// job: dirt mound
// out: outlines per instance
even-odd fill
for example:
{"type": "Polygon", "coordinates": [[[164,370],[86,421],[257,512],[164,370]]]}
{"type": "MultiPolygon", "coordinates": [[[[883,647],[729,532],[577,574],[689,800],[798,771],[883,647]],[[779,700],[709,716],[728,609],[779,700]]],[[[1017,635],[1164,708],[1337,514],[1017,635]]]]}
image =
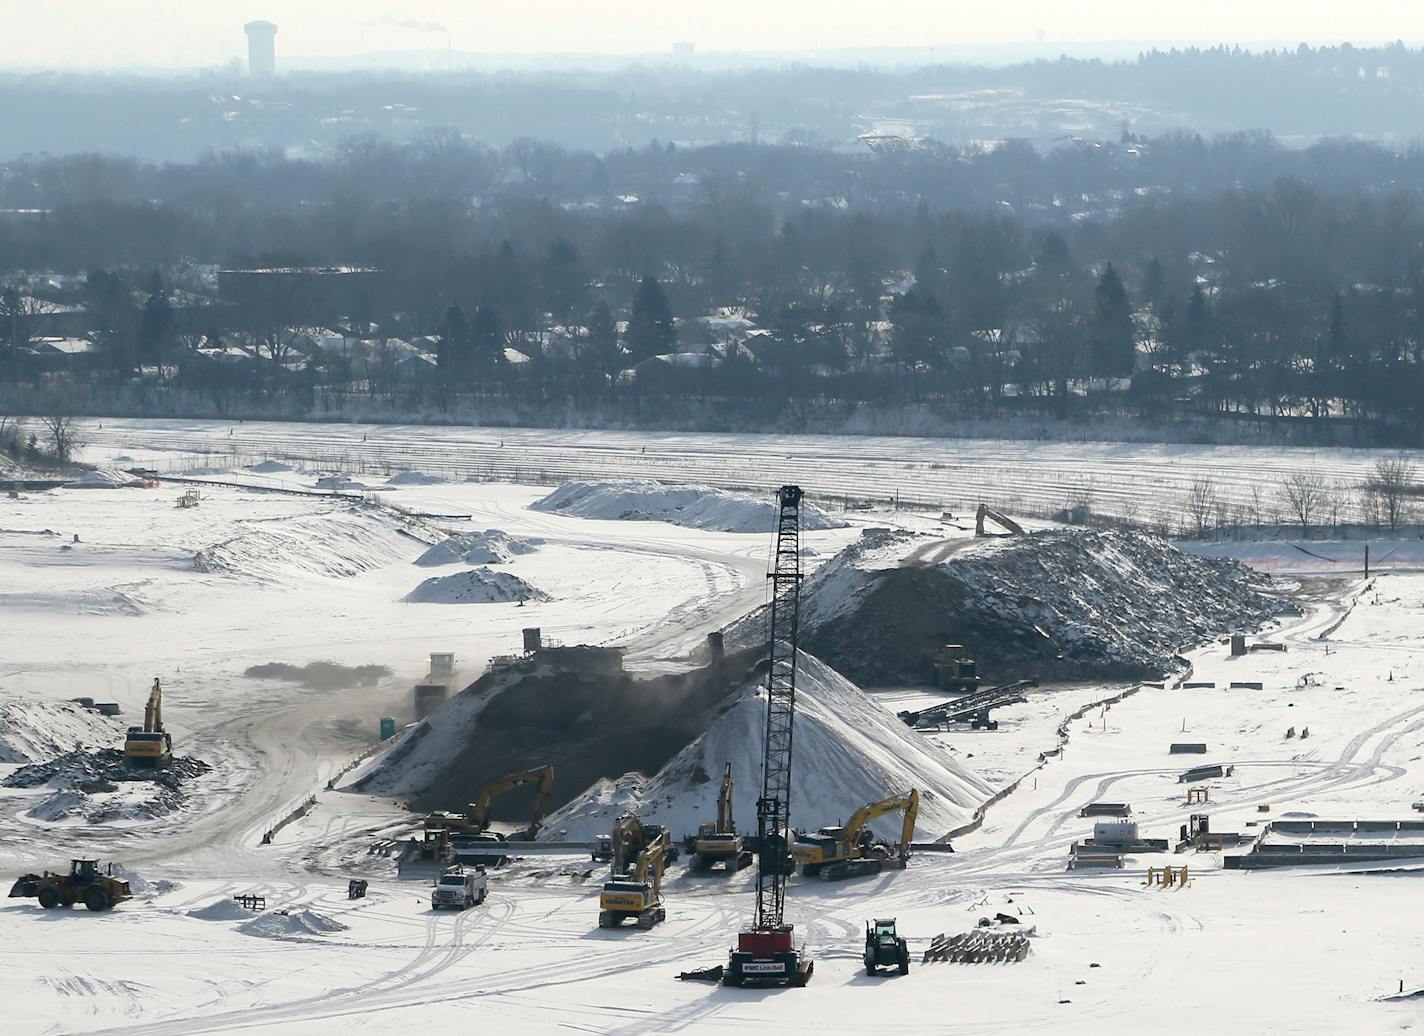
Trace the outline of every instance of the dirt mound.
{"type": "Polygon", "coordinates": [[[432,546],[414,562],[417,566],[430,567],[463,562],[474,565],[498,564],[508,562],[515,556],[532,553],[543,543],[543,539],[515,537],[495,528],[481,532],[454,535],[432,546]]]}
{"type": "MultiPolygon", "coordinates": [[[[915,787],[922,793],[918,829],[923,837],[934,837],[967,821],[993,790],[978,777],[966,771],[946,753],[907,728],[881,706],[819,660],[803,653],[798,667],[795,736],[796,763],[791,793],[792,820],[798,827],[815,828],[846,818],[863,804],[915,787]]],[[[706,731],[647,780],[637,773],[597,784],[549,818],[544,829],[548,838],[588,839],[606,832],[615,816],[628,811],[669,826],[675,836],[696,832],[697,824],[714,817],[721,770],[730,762],[734,781],[734,813],[745,831],[753,829],[761,778],[761,749],[766,711],[763,676],[756,675],[726,704],[706,731]]],[[[898,837],[900,818],[891,816],[876,826],[880,834],[898,837]]]]}
{"type": "Polygon", "coordinates": [[[337,690],[346,688],[375,686],[383,679],[392,675],[391,670],[386,667],[375,664],[350,667],[327,661],[315,661],[302,666],[273,662],[248,667],[243,674],[246,678],[261,679],[271,679],[300,684],[306,688],[318,690],[337,690]]]}
{"type": "Polygon", "coordinates": [[[100,468],[85,472],[73,482],[67,484],[65,488],[82,489],[114,489],[142,485],[142,480],[121,470],[100,468]]]}
{"type": "Polygon", "coordinates": [[[542,602],[551,600],[549,595],[516,576],[506,572],[496,572],[482,567],[445,576],[432,577],[422,582],[403,599],[409,603],[466,604],[528,602],[542,602]]]}
{"type": "MultiPolygon", "coordinates": [[[[756,497],[736,494],[704,485],[669,486],[649,481],[628,480],[604,482],[578,481],[565,484],[531,505],[531,509],[580,517],[601,519],[661,521],[692,528],[729,532],[764,534],[775,526],[777,509],[771,494],[756,497]]],[[[808,503],[801,508],[802,528],[808,530],[838,528],[844,525],[808,503]]]]}
{"type": "Polygon", "coordinates": [[[26,812],[28,817],[48,821],[82,819],[90,823],[145,820],[173,813],[187,801],[186,782],[208,772],[212,768],[196,758],[174,757],[170,766],[163,769],[133,767],[126,762],[121,749],[105,748],[97,750],[67,752],[49,761],[20,767],[0,782],[3,787],[32,788],[47,786],[55,790],[26,812]]]}
{"type": "Polygon", "coordinates": [[[62,753],[113,745],[122,735],[124,728],[118,721],[100,715],[73,703],[28,700],[7,697],[0,700],[0,764],[31,763],[49,759],[62,753]]]}
{"type": "Polygon", "coordinates": [[[267,474],[270,473],[283,473],[295,470],[292,466],[272,459],[268,459],[248,466],[248,470],[255,473],[267,474]]]}
{"type": "MultiPolygon", "coordinates": [[[[590,655],[590,664],[577,664],[578,648],[561,649],[569,665],[548,662],[548,653],[486,674],[397,740],[352,787],[365,792],[407,797],[415,808],[466,809],[473,790],[508,772],[550,763],[557,767],[552,804],[559,807],[599,780],[616,778],[631,769],[654,774],[712,723],[712,712],[740,685],[745,666],[634,679],[606,657],[590,655]]],[[[523,820],[534,790],[528,787],[497,801],[496,819],[523,820]]]]}
{"type": "MultiPolygon", "coordinates": [[[[1033,675],[1056,679],[1146,678],[1159,676],[1177,666],[1178,652],[1231,630],[1256,628],[1275,613],[1279,602],[1269,594],[1269,578],[1231,562],[1189,556],[1158,537],[1120,530],[1056,530],[1030,535],[975,541],[934,564],[918,562],[933,539],[889,530],[868,530],[866,535],[819,570],[806,584],[802,612],[802,645],[848,676],[866,685],[927,682],[934,678],[930,655],[945,643],[965,644],[987,678],[998,681],[1033,675]]],[[[751,643],[764,636],[764,613],[739,624],[732,641],[751,643]]]]}

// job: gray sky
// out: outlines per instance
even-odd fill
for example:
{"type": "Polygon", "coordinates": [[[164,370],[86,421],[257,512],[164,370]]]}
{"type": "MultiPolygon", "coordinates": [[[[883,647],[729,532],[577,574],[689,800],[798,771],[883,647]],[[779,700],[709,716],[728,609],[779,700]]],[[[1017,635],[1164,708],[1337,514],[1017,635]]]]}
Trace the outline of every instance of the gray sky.
{"type": "Polygon", "coordinates": [[[811,50],[842,47],[1030,42],[1041,29],[1049,42],[1143,40],[1363,42],[1424,37],[1424,2],[1417,0],[1151,0],[743,0],[237,0],[0,0],[0,65],[11,67],[216,66],[245,54],[243,22],[261,17],[278,23],[278,55],[332,56],[452,46],[459,51],[519,53],[560,52],[615,53],[662,52],[681,39],[695,42],[699,50],[811,50]]]}

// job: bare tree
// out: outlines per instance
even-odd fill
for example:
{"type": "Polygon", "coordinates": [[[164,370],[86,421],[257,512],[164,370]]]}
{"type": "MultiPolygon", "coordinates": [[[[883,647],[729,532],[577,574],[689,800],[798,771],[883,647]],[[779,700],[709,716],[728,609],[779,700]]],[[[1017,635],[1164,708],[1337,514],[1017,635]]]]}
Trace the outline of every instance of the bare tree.
{"type": "Polygon", "coordinates": [[[1192,523],[1191,527],[1195,536],[1199,538],[1204,537],[1210,526],[1212,516],[1217,506],[1217,494],[1213,483],[1205,478],[1199,477],[1192,480],[1187,497],[1187,509],[1192,523]]]}
{"type": "Polygon", "coordinates": [[[1415,468],[1413,463],[1404,456],[1392,458],[1383,458],[1375,462],[1372,479],[1367,483],[1367,491],[1376,498],[1379,521],[1393,531],[1407,520],[1410,501],[1408,497],[1415,492],[1415,468]]]}
{"type": "Polygon", "coordinates": [[[68,410],[54,409],[40,419],[40,424],[45,433],[51,456],[57,461],[67,463],[82,444],[79,426],[76,419],[68,410]]]}
{"type": "Polygon", "coordinates": [[[1282,482],[1279,490],[1282,502],[1288,513],[1301,528],[1303,534],[1307,534],[1326,504],[1327,491],[1323,478],[1316,471],[1299,469],[1290,473],[1282,482]]]}

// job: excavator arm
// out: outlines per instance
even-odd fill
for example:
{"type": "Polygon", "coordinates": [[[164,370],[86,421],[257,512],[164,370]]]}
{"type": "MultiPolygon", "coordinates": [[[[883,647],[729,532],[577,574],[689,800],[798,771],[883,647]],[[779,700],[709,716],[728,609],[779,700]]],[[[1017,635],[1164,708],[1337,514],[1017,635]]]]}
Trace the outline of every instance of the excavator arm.
{"type": "Polygon", "coordinates": [[[145,711],[144,731],[148,733],[159,733],[163,731],[161,712],[161,688],[159,678],[155,677],[149,698],[146,704],[145,711]]]}
{"type": "Polygon", "coordinates": [[[851,845],[855,845],[866,825],[882,816],[902,811],[905,815],[904,829],[910,833],[902,837],[902,845],[908,846],[913,832],[914,822],[917,815],[919,795],[916,789],[905,795],[892,797],[864,806],[857,810],[845,827],[843,839],[851,845]]]}
{"type": "Polygon", "coordinates": [[[477,801],[471,805],[469,816],[472,823],[481,830],[487,829],[490,822],[490,813],[493,801],[500,796],[514,789],[535,781],[539,781],[539,794],[536,800],[534,828],[541,821],[552,791],[554,773],[552,765],[509,774],[492,782],[483,789],[477,801]]]}
{"type": "Polygon", "coordinates": [[[624,874],[637,859],[635,855],[643,848],[644,836],[641,822],[635,814],[628,813],[621,816],[616,820],[611,836],[611,872],[615,875],[624,874]]]}
{"type": "Polygon", "coordinates": [[[716,831],[720,834],[735,834],[736,830],[733,816],[732,803],[733,783],[731,763],[727,763],[718,799],[716,831]]]}
{"type": "Polygon", "coordinates": [[[650,883],[653,904],[661,900],[661,883],[665,867],[666,856],[671,844],[669,836],[665,829],[639,854],[632,878],[637,883],[650,883]]]}
{"type": "Polygon", "coordinates": [[[1009,533],[1016,535],[1024,535],[1024,530],[1018,523],[980,502],[976,514],[976,526],[975,535],[979,537],[985,536],[985,522],[986,518],[993,521],[1009,533]]]}

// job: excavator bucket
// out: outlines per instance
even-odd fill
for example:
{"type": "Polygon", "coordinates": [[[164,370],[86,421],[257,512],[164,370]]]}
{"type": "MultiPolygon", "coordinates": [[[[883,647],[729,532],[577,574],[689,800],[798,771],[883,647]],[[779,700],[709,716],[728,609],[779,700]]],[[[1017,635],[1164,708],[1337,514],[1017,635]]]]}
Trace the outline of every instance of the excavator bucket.
{"type": "Polygon", "coordinates": [[[25,898],[37,896],[42,879],[40,875],[34,874],[27,874],[20,877],[14,884],[9,893],[9,898],[25,898]]]}

